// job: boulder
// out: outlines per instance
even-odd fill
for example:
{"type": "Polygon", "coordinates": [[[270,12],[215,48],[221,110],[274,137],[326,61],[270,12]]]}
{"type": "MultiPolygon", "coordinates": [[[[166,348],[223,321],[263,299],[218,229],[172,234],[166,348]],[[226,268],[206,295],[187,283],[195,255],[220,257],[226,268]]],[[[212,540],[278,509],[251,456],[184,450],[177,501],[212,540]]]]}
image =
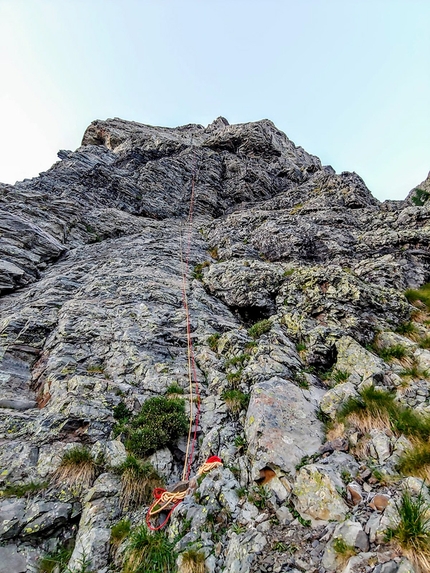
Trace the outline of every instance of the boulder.
{"type": "Polygon", "coordinates": [[[304,392],[289,380],[274,377],[269,380],[255,385],[252,390],[250,403],[246,414],[245,432],[248,443],[248,454],[255,479],[259,479],[259,472],[266,466],[294,474],[296,465],[300,462],[303,457],[314,454],[321,445],[324,437],[322,423],[317,419],[315,409],[311,402],[305,398],[304,392]]]}
{"type": "Polygon", "coordinates": [[[315,527],[322,522],[326,522],[332,520],[343,520],[349,511],[348,507],[341,496],[337,491],[335,483],[315,465],[311,464],[301,468],[293,485],[294,503],[296,509],[304,519],[310,519],[315,527]]]}

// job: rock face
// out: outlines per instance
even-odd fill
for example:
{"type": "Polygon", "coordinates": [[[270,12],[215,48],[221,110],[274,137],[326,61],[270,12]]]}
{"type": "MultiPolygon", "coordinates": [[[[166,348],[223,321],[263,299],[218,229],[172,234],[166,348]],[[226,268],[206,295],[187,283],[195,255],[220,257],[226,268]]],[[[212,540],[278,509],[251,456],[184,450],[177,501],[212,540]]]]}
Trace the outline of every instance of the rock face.
{"type": "MultiPolygon", "coordinates": [[[[200,384],[201,409],[191,474],[211,455],[221,456],[225,465],[194,484],[194,489],[174,512],[167,533],[179,554],[178,567],[185,568],[187,547],[203,552],[208,572],[341,571],[335,541],[340,535],[354,550],[344,571],[408,571],[411,564],[394,552],[382,556],[381,539],[391,520],[374,505],[368,505],[376,495],[398,499],[400,487],[380,485],[368,469],[394,473],[402,452],[410,446],[408,439],[379,427],[368,432],[367,443],[359,432],[325,438],[323,422],[329,417],[335,420],[343,404],[369,386],[397,391],[398,402],[430,412],[430,393],[427,380],[430,354],[423,342],[430,334],[425,316],[420,318],[402,292],[429,281],[430,203],[411,199],[378,203],[357,173],[337,173],[296,145],[267,120],[236,126],[219,117],[210,126],[154,127],[116,119],[91,123],[77,152],[59,151],[60,161],[38,178],[0,187],[0,572],[36,571],[45,556],[69,556],[56,570],[121,571],[129,543],[111,538],[111,527],[128,518],[134,531],[144,522],[145,505],[125,509],[120,474],[131,448],[124,426],[149,398],[188,392],[187,327],[194,345],[195,372],[200,384]],[[93,461],[93,473],[87,481],[58,483],[58,470],[81,444],[93,461]],[[415,368],[406,389],[401,385],[405,365],[387,358],[390,347],[404,345],[415,368]],[[393,331],[412,318],[416,322],[411,339],[393,331]],[[352,504],[347,492],[359,491],[352,504]]],[[[186,447],[186,436],[146,456],[169,486],[181,479],[186,447]]]]}

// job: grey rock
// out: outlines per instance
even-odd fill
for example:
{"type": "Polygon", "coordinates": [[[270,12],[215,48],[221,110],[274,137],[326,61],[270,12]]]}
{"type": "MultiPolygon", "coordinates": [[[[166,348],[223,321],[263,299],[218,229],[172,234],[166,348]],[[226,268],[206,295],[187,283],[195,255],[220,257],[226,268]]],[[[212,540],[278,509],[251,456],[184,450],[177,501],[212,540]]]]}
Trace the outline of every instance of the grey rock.
{"type": "Polygon", "coordinates": [[[257,384],[253,387],[250,404],[248,408],[245,429],[248,445],[248,455],[250,456],[254,474],[259,478],[259,470],[266,466],[279,468],[287,472],[295,473],[295,467],[304,456],[314,454],[320,446],[323,438],[322,425],[316,416],[314,407],[305,397],[302,390],[289,381],[275,377],[268,381],[257,384]]]}
{"type": "Polygon", "coordinates": [[[25,537],[45,535],[55,529],[66,523],[72,511],[72,505],[68,503],[54,502],[47,502],[42,501],[29,504],[26,511],[25,518],[26,524],[21,533],[21,536],[25,537]]]}
{"type": "Polygon", "coordinates": [[[5,499],[0,502],[0,539],[11,539],[17,536],[24,526],[25,522],[24,518],[26,507],[26,502],[22,500],[5,499]]]}
{"type": "Polygon", "coordinates": [[[0,548],[0,573],[26,573],[27,569],[26,559],[18,552],[16,545],[7,545],[0,548]]]}
{"type": "Polygon", "coordinates": [[[72,570],[79,567],[79,563],[84,559],[88,559],[90,568],[101,572],[109,563],[109,549],[111,530],[111,526],[118,518],[120,514],[119,507],[119,477],[105,473],[100,476],[89,491],[85,499],[75,547],[68,566],[72,570]]]}
{"type": "Polygon", "coordinates": [[[226,550],[226,556],[224,570],[233,573],[249,573],[256,554],[263,550],[267,543],[267,539],[262,533],[257,531],[254,529],[249,529],[246,533],[239,535],[233,533],[226,550]]]}
{"type": "Polygon", "coordinates": [[[294,504],[297,511],[306,519],[310,519],[314,525],[318,525],[318,522],[334,520],[338,521],[343,520],[348,512],[348,508],[336,488],[336,483],[326,474],[321,472],[316,465],[311,464],[302,467],[299,471],[293,486],[293,493],[295,496],[294,504]]]}

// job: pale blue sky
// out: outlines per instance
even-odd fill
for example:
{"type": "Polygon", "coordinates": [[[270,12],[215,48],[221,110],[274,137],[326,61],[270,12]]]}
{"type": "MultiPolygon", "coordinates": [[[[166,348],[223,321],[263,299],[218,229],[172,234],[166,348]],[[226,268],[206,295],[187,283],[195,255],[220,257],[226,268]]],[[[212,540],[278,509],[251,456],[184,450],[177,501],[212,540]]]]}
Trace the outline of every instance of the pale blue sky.
{"type": "Polygon", "coordinates": [[[12,182],[48,169],[55,160],[58,149],[77,149],[86,126],[94,119],[118,117],[150,124],[174,126],[193,122],[207,124],[220,114],[233,123],[269,118],[296,143],[339,171],[357,171],[377,198],[403,198],[409,190],[425,178],[430,168],[430,0],[0,0],[0,182],[12,182]]]}

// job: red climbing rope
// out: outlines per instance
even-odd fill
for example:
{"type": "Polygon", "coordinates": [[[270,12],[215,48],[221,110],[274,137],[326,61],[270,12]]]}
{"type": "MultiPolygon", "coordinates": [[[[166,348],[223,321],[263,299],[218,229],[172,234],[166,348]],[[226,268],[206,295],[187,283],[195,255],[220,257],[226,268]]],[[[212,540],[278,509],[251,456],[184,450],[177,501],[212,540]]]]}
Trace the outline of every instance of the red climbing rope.
{"type": "MultiPolygon", "coordinates": [[[[181,236],[182,295],[186,319],[187,353],[190,407],[190,419],[186,453],[185,454],[183,473],[183,484],[189,480],[191,471],[197,438],[197,432],[200,419],[201,402],[195,357],[191,334],[191,324],[187,292],[187,281],[191,248],[192,229],[194,210],[195,188],[198,176],[198,167],[197,165],[192,177],[189,212],[187,220],[188,231],[187,246],[185,254],[185,262],[181,236]],[[196,404],[196,413],[194,418],[193,411],[194,400],[196,404]]],[[[154,501],[147,512],[146,521],[148,528],[154,531],[161,529],[165,526],[174,510],[187,494],[188,486],[183,489],[171,492],[161,488],[155,488],[154,493],[154,501]],[[159,526],[153,526],[150,521],[153,516],[157,515],[163,511],[168,511],[167,516],[159,526]]],[[[199,470],[199,475],[208,471],[217,465],[223,464],[219,458],[215,459],[210,458],[199,470]]]]}

